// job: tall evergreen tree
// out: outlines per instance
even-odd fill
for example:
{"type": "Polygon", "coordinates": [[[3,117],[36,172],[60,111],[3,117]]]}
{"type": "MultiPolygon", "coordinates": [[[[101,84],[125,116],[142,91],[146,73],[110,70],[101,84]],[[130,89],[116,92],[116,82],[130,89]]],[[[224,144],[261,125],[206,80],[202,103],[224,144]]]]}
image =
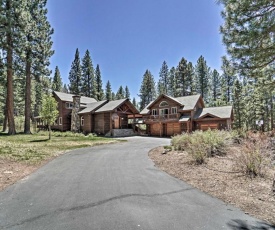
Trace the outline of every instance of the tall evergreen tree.
{"type": "Polygon", "coordinates": [[[120,86],[116,94],[116,98],[117,100],[125,98],[125,92],[122,86],[120,86]]]}
{"type": "Polygon", "coordinates": [[[134,97],[132,101],[133,105],[137,108],[137,103],[135,97],[134,97]]]}
{"type": "Polygon", "coordinates": [[[233,93],[234,103],[233,101],[234,113],[234,124],[235,128],[239,129],[243,128],[244,124],[244,117],[245,111],[243,97],[243,90],[241,82],[238,80],[236,80],[234,84],[233,93]]]}
{"type": "Polygon", "coordinates": [[[69,92],[68,88],[66,84],[64,84],[62,88],[62,92],[65,93],[69,93],[69,92]]]}
{"type": "Polygon", "coordinates": [[[221,87],[221,78],[219,74],[215,68],[211,73],[210,92],[209,99],[209,104],[212,106],[216,106],[220,103],[217,102],[220,97],[221,87]]]}
{"type": "Polygon", "coordinates": [[[176,95],[174,95],[178,97],[180,96],[184,96],[188,95],[188,90],[190,87],[189,82],[190,84],[190,78],[189,80],[190,75],[188,74],[188,70],[187,66],[188,64],[186,59],[184,58],[182,58],[177,67],[176,72],[176,95]]]}
{"type": "Polygon", "coordinates": [[[21,46],[22,40],[21,33],[18,32],[22,26],[24,29],[24,26],[21,19],[25,12],[24,11],[25,7],[26,1],[2,0],[0,6],[1,17],[0,18],[0,46],[3,51],[5,60],[4,64],[5,64],[7,83],[6,87],[7,87],[6,103],[5,104],[6,112],[8,123],[8,134],[12,135],[16,134],[16,131],[14,117],[14,92],[13,83],[14,65],[15,55],[18,56],[18,51],[23,47],[21,46]]]}
{"type": "Polygon", "coordinates": [[[105,94],[105,98],[108,100],[112,100],[112,92],[111,85],[108,79],[106,86],[105,94]]]}
{"type": "Polygon", "coordinates": [[[116,96],[114,92],[112,92],[112,100],[116,100],[116,96]]]}
{"type": "Polygon", "coordinates": [[[176,71],[175,67],[173,67],[169,70],[169,74],[168,89],[168,95],[174,97],[176,96],[176,71]]]}
{"type": "Polygon", "coordinates": [[[95,97],[94,93],[95,81],[94,70],[91,57],[90,56],[89,50],[88,49],[85,53],[84,57],[82,60],[82,80],[83,80],[82,84],[82,88],[81,90],[84,96],[91,97],[95,97]]]}
{"type": "Polygon", "coordinates": [[[76,50],[74,61],[72,62],[71,69],[69,73],[69,82],[70,80],[69,89],[70,93],[79,95],[81,93],[82,83],[82,74],[80,60],[78,48],[76,50]]]}
{"type": "Polygon", "coordinates": [[[52,90],[60,92],[61,90],[62,92],[62,81],[60,73],[58,66],[56,66],[54,75],[52,85],[52,90]]]}
{"type": "Polygon", "coordinates": [[[193,66],[192,62],[189,62],[187,66],[187,83],[189,87],[190,94],[194,95],[195,93],[196,95],[196,83],[195,68],[193,66]]]}
{"type": "Polygon", "coordinates": [[[224,94],[225,93],[224,97],[225,96],[227,104],[230,103],[230,102],[232,98],[232,94],[234,82],[236,78],[234,69],[232,66],[232,65],[228,59],[224,56],[222,58],[222,66],[221,68],[223,72],[222,76],[223,80],[223,87],[225,87],[223,90],[224,94]]]}
{"type": "MultiPolygon", "coordinates": [[[[241,0],[237,1],[233,0],[220,0],[220,2],[224,4],[224,10],[221,12],[225,22],[221,28],[221,32],[223,35],[223,42],[225,43],[228,52],[231,56],[234,62],[235,66],[242,74],[251,76],[255,74],[258,76],[257,72],[268,66],[275,61],[275,24],[274,1],[266,0],[259,0],[255,1],[251,0],[241,0]]],[[[275,71],[273,68],[273,74],[275,71]]]]}
{"type": "Polygon", "coordinates": [[[99,101],[103,100],[104,98],[104,92],[102,86],[101,72],[100,71],[99,65],[96,66],[95,75],[95,79],[96,89],[95,96],[96,96],[95,98],[99,101]]]}
{"type": "Polygon", "coordinates": [[[144,109],[148,104],[156,98],[156,92],[155,85],[155,81],[153,76],[149,70],[146,70],[145,75],[144,73],[142,83],[141,85],[140,92],[139,96],[141,100],[140,101],[140,110],[144,109]]]}
{"type": "Polygon", "coordinates": [[[26,13],[22,19],[24,23],[22,38],[24,39],[23,48],[24,53],[21,53],[21,58],[25,65],[26,80],[25,83],[25,118],[24,133],[29,134],[30,132],[31,106],[31,88],[32,90],[31,81],[32,83],[31,76],[49,75],[50,73],[47,67],[49,66],[49,58],[53,55],[52,46],[51,35],[53,34],[53,30],[50,25],[47,19],[47,10],[46,6],[47,0],[35,0],[31,1],[27,1],[25,5],[20,6],[25,8],[26,13]]]}
{"type": "Polygon", "coordinates": [[[161,94],[168,94],[169,78],[169,71],[167,63],[164,61],[160,70],[159,75],[158,88],[158,92],[159,96],[161,94]]]}
{"type": "Polygon", "coordinates": [[[130,92],[128,86],[126,86],[125,89],[125,98],[131,99],[130,98],[130,92]]]}
{"type": "Polygon", "coordinates": [[[208,102],[208,98],[207,97],[209,89],[209,69],[203,56],[200,56],[195,67],[196,71],[197,91],[203,97],[206,102],[208,102]]]}

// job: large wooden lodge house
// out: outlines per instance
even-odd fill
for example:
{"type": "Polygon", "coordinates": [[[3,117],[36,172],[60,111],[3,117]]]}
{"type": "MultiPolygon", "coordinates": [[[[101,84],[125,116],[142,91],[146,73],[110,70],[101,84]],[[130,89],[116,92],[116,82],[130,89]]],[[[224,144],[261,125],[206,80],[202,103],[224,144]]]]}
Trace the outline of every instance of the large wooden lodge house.
{"type": "Polygon", "coordinates": [[[219,129],[230,129],[233,121],[233,111],[232,106],[214,107],[209,108],[205,108],[205,104],[201,95],[192,95],[181,97],[171,97],[163,94],[153,101],[144,109],[140,113],[143,117],[143,121],[146,125],[147,133],[153,136],[171,136],[185,132],[191,132],[196,130],[219,129]]]}
{"type": "Polygon", "coordinates": [[[193,95],[181,97],[172,97],[162,94],[155,100],[150,103],[140,113],[130,101],[129,99],[124,99],[111,101],[105,100],[101,101],[97,101],[93,98],[53,91],[53,96],[58,103],[58,107],[59,115],[52,129],[62,131],[70,131],[88,133],[94,133],[107,136],[128,136],[133,135],[141,129],[136,128],[141,124],[146,127],[146,134],[150,136],[171,136],[185,132],[191,132],[196,130],[219,129],[230,129],[233,121],[233,111],[232,106],[214,107],[206,108],[203,99],[200,95],[193,95]]]}
{"type": "Polygon", "coordinates": [[[58,103],[58,107],[59,115],[55,123],[52,127],[53,130],[66,131],[70,131],[88,133],[94,133],[102,135],[111,136],[122,136],[133,135],[133,127],[128,125],[128,114],[135,118],[135,115],[140,113],[132,104],[129,99],[125,99],[110,101],[106,100],[102,101],[97,101],[93,98],[53,91],[53,96],[58,103]]]}

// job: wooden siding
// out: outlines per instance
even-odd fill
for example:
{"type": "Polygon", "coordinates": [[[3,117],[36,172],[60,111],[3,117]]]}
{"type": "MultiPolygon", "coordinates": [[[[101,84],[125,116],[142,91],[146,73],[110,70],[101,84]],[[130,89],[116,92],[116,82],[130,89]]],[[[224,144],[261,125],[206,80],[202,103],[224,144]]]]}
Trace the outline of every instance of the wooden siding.
{"type": "Polygon", "coordinates": [[[105,134],[111,130],[110,123],[111,119],[109,111],[108,113],[103,113],[95,114],[94,117],[94,127],[93,131],[98,134],[105,134]]]}
{"type": "Polygon", "coordinates": [[[227,126],[227,119],[208,119],[206,120],[196,121],[195,124],[196,129],[202,130],[215,129],[220,129],[218,130],[227,129],[231,128],[227,126]]]}
{"type": "Polygon", "coordinates": [[[91,133],[92,131],[92,121],[91,114],[83,114],[82,117],[84,118],[84,122],[83,126],[81,126],[82,131],[85,133],[91,133]]]}
{"type": "Polygon", "coordinates": [[[177,134],[181,134],[181,124],[179,123],[167,123],[167,136],[173,136],[177,134]]]}

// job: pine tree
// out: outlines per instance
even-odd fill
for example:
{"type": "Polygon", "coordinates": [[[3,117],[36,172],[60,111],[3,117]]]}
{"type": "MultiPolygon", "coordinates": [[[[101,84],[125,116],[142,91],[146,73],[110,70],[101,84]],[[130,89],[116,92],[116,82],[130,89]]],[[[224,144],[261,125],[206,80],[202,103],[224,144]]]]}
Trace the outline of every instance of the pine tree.
{"type": "MultiPolygon", "coordinates": [[[[275,61],[275,40],[274,29],[275,25],[274,6],[274,1],[266,0],[259,0],[255,1],[249,0],[241,0],[237,1],[233,0],[220,0],[220,2],[224,4],[224,9],[222,13],[225,22],[221,28],[221,32],[223,35],[223,41],[227,48],[227,50],[233,59],[235,67],[240,71],[242,75],[246,75],[253,76],[254,74],[258,75],[257,72],[268,66],[275,61]]],[[[275,71],[273,68],[273,74],[275,71]]]]}
{"type": "Polygon", "coordinates": [[[95,98],[99,101],[103,100],[104,98],[104,92],[102,86],[101,72],[100,71],[99,65],[96,66],[95,75],[95,82],[96,88],[95,88],[96,90],[94,95],[96,96],[95,98]]]}
{"type": "Polygon", "coordinates": [[[116,96],[114,92],[112,92],[112,100],[116,100],[116,96]]]}
{"type": "Polygon", "coordinates": [[[31,1],[27,1],[25,5],[20,6],[24,8],[26,13],[22,19],[24,25],[23,29],[22,38],[24,39],[23,48],[24,53],[21,53],[21,58],[25,65],[26,80],[25,83],[25,118],[24,133],[29,134],[30,132],[31,106],[31,88],[32,90],[31,82],[32,84],[31,76],[49,75],[50,73],[47,67],[49,66],[49,58],[55,53],[51,50],[52,46],[51,35],[53,34],[53,30],[50,25],[47,19],[47,15],[46,0],[35,0],[31,1]]]}
{"type": "Polygon", "coordinates": [[[130,98],[130,92],[128,86],[126,86],[125,89],[125,98],[131,99],[130,98]]]}
{"type": "Polygon", "coordinates": [[[236,78],[234,69],[232,66],[232,65],[228,59],[224,56],[222,58],[222,66],[221,68],[223,72],[222,77],[224,81],[223,87],[225,87],[223,90],[223,91],[225,94],[225,96],[227,104],[229,104],[232,99],[232,94],[234,82],[236,78]]]}
{"type": "Polygon", "coordinates": [[[137,103],[135,97],[134,97],[132,101],[132,103],[137,109],[137,103]]]}
{"type": "Polygon", "coordinates": [[[197,92],[204,98],[205,102],[208,102],[208,98],[207,97],[209,89],[209,72],[210,70],[206,63],[206,62],[203,56],[200,56],[197,62],[197,64],[195,68],[196,70],[197,92]]]}
{"type": "Polygon", "coordinates": [[[210,87],[209,104],[212,106],[216,106],[220,103],[218,103],[219,96],[220,98],[221,84],[221,78],[219,74],[215,68],[211,73],[211,83],[210,87]]]}
{"type": "Polygon", "coordinates": [[[2,0],[0,6],[1,17],[0,18],[0,47],[4,54],[6,74],[7,81],[6,86],[7,90],[5,106],[6,111],[6,115],[8,122],[8,134],[12,135],[16,134],[16,131],[14,117],[14,99],[13,76],[15,67],[14,66],[15,54],[18,58],[18,51],[21,49],[20,44],[22,40],[21,34],[19,32],[21,27],[25,28],[22,22],[22,17],[25,13],[24,11],[25,7],[26,1],[2,0]]]}
{"type": "Polygon", "coordinates": [[[95,81],[94,70],[91,57],[90,56],[89,50],[87,50],[82,61],[82,79],[83,81],[81,90],[84,96],[91,97],[95,98],[95,95],[93,95],[94,91],[95,81]]]}
{"type": "Polygon", "coordinates": [[[117,100],[125,98],[125,92],[122,86],[120,86],[116,94],[116,98],[117,100]]]}
{"type": "Polygon", "coordinates": [[[189,62],[187,66],[187,83],[189,87],[190,94],[192,95],[196,94],[196,83],[195,68],[193,66],[192,62],[189,62]]]}
{"type": "Polygon", "coordinates": [[[234,103],[233,101],[234,113],[234,127],[238,129],[239,129],[243,128],[244,124],[244,113],[245,115],[244,107],[243,94],[242,96],[243,90],[242,85],[239,80],[236,80],[234,84],[233,93],[234,103]]]}
{"type": "Polygon", "coordinates": [[[42,106],[42,99],[44,94],[43,93],[42,86],[41,82],[36,81],[35,84],[35,97],[34,112],[34,116],[38,116],[40,113],[42,106]]]}
{"type": "Polygon", "coordinates": [[[167,63],[164,61],[160,70],[159,75],[158,88],[158,92],[159,96],[161,94],[168,94],[169,80],[169,71],[167,63]]]}
{"type": "Polygon", "coordinates": [[[62,92],[65,93],[69,93],[69,92],[68,88],[66,84],[64,84],[62,88],[62,92]]]}
{"type": "Polygon", "coordinates": [[[71,69],[69,73],[69,82],[70,80],[69,90],[71,94],[75,94],[79,95],[81,93],[82,83],[82,73],[81,69],[79,53],[78,48],[76,50],[74,61],[72,62],[71,69]]]}
{"type": "Polygon", "coordinates": [[[52,86],[52,90],[60,92],[62,89],[62,81],[60,73],[58,66],[56,66],[54,75],[53,80],[52,86]]]}
{"type": "Polygon", "coordinates": [[[106,86],[105,94],[105,98],[108,100],[112,100],[112,92],[111,85],[108,79],[106,86]]]}
{"type": "Polygon", "coordinates": [[[182,58],[177,67],[176,72],[176,97],[183,96],[189,95],[188,94],[188,90],[190,87],[189,82],[190,84],[190,78],[189,80],[190,75],[188,75],[187,60],[183,58],[182,58]]]}
{"type": "Polygon", "coordinates": [[[140,92],[139,96],[141,100],[140,101],[140,110],[144,109],[148,104],[156,98],[156,92],[155,85],[155,81],[153,76],[149,70],[146,70],[145,75],[144,73],[142,83],[141,85],[140,92]]]}
{"type": "Polygon", "coordinates": [[[172,67],[169,72],[168,90],[168,95],[174,97],[176,96],[176,71],[175,67],[172,67]]]}

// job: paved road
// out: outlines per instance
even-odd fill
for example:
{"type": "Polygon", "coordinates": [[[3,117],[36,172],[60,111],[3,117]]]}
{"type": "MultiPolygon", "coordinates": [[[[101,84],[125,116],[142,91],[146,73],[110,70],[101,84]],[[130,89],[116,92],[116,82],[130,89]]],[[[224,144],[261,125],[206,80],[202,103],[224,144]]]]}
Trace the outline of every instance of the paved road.
{"type": "Polygon", "coordinates": [[[152,229],[157,230],[184,229],[188,230],[203,229],[219,230],[224,229],[275,229],[247,215],[235,208],[197,190],[183,182],[170,176],[154,167],[147,154],[149,150],[157,146],[170,143],[168,139],[133,137],[126,142],[116,144],[76,150],[62,156],[52,161],[31,175],[0,193],[0,229],[49,230],[87,230],[92,229],[111,230],[129,230],[133,229],[148,230],[152,229]]]}

